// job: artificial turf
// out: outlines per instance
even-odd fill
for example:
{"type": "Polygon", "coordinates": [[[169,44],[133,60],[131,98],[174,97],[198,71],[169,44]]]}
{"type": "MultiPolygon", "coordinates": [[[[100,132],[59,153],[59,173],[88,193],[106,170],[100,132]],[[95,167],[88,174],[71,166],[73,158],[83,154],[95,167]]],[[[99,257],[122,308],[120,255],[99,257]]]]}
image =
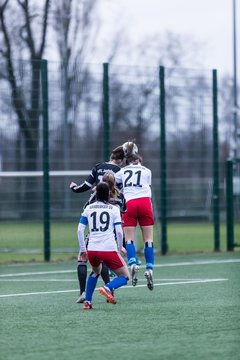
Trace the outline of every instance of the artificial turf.
{"type": "Polygon", "coordinates": [[[227,253],[180,256],[156,256],[156,266],[154,270],[154,280],[155,286],[152,292],[147,289],[143,275],[144,267],[140,268],[139,286],[134,288],[130,285],[116,291],[117,305],[107,304],[104,298],[96,291],[93,302],[94,310],[83,310],[81,304],[75,304],[78,293],[75,262],[51,263],[47,264],[1,265],[0,270],[1,293],[0,297],[1,311],[1,356],[3,360],[53,359],[82,359],[87,360],[98,359],[131,360],[135,358],[141,360],[209,359],[216,360],[239,360],[240,312],[240,284],[239,280],[240,260],[239,253],[227,253]]]}

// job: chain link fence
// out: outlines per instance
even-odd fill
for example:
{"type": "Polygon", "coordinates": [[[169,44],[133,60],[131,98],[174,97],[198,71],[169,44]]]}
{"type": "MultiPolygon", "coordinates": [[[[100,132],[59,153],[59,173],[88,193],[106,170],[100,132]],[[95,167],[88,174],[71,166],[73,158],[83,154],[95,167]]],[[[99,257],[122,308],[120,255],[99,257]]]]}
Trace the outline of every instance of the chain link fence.
{"type": "MultiPolygon", "coordinates": [[[[42,249],[44,232],[33,234],[31,225],[37,223],[40,227],[44,222],[46,199],[44,194],[43,173],[47,162],[49,173],[49,206],[51,225],[52,252],[60,246],[65,249],[77,247],[76,232],[77,222],[83,206],[90,193],[74,194],[68,189],[71,181],[82,183],[96,162],[107,161],[113,148],[131,139],[135,139],[144,164],[153,171],[153,203],[156,220],[156,236],[159,248],[163,229],[162,224],[164,211],[162,199],[165,195],[166,212],[164,222],[168,229],[168,248],[172,251],[178,251],[177,244],[191,233],[188,243],[181,250],[185,252],[192,248],[192,244],[198,242],[197,250],[202,251],[207,242],[208,249],[213,249],[214,235],[212,229],[206,236],[205,229],[214,222],[214,186],[218,186],[219,195],[217,211],[221,221],[225,219],[225,199],[224,195],[225,165],[216,161],[217,152],[215,152],[215,171],[214,167],[214,150],[218,149],[217,126],[214,121],[213,73],[186,69],[176,69],[164,68],[164,98],[159,68],[145,67],[131,67],[102,64],[72,64],[66,69],[63,64],[52,62],[47,63],[48,70],[45,79],[43,62],[20,62],[15,63],[15,71],[10,78],[1,77],[0,82],[1,97],[0,104],[1,114],[0,137],[1,196],[0,217],[6,228],[14,227],[11,235],[1,235],[4,250],[13,252],[22,246],[19,242],[18,223],[30,232],[23,242],[25,247],[42,249]],[[58,229],[66,228],[71,223],[66,241],[58,242],[58,229]],[[162,177],[166,178],[165,192],[162,192],[162,177]],[[47,136],[48,152],[44,151],[44,140],[47,136]],[[177,224],[181,224],[179,236],[175,234],[177,224]],[[44,127],[44,119],[47,113],[47,133],[44,127]],[[188,231],[196,224],[195,232],[188,231]],[[201,249],[201,237],[204,245],[201,249]],[[165,168],[162,162],[165,157],[165,168]]],[[[9,73],[0,62],[1,73],[9,73]]]]}

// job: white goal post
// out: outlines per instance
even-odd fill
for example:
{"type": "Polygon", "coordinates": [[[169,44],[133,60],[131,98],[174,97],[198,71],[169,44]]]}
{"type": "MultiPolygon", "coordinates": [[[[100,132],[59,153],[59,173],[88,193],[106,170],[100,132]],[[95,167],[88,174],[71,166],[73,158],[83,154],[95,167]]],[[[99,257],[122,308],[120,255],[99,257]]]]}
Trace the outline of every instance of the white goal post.
{"type": "MultiPolygon", "coordinates": [[[[43,171],[0,171],[0,177],[38,177],[43,176],[43,171]]],[[[62,171],[51,171],[50,169],[49,174],[51,176],[86,176],[90,174],[90,170],[78,170],[68,171],[70,170],[62,171]]]]}

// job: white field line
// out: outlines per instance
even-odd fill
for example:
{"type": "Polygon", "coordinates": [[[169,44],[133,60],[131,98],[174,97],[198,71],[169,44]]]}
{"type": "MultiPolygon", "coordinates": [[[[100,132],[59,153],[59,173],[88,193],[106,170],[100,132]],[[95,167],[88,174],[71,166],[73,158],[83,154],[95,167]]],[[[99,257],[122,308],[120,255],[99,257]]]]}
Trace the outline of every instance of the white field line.
{"type": "MultiPolygon", "coordinates": [[[[163,264],[155,264],[154,267],[162,267],[160,268],[169,267],[188,266],[203,265],[224,264],[236,263],[240,263],[240,259],[228,259],[224,260],[210,260],[202,261],[182,262],[163,264]]],[[[56,274],[75,273],[76,269],[72,270],[68,270],[52,271],[28,272],[20,273],[4,274],[0,274],[0,278],[10,277],[25,276],[37,275],[56,274]]],[[[140,268],[145,268],[145,266],[141,264],[140,268]]],[[[90,269],[87,270],[90,271],[90,269]]]]}
{"type": "MultiPolygon", "coordinates": [[[[154,284],[155,288],[157,286],[177,285],[191,284],[204,283],[221,282],[229,280],[227,279],[222,278],[218,279],[212,279],[194,280],[175,282],[171,282],[160,284],[162,283],[154,284]]],[[[44,295],[65,293],[76,292],[80,291],[78,290],[80,289],[75,290],[66,290],[52,291],[40,292],[24,293],[10,294],[6,294],[0,295],[0,298],[14,297],[21,296],[43,295],[44,295]]],[[[137,287],[129,286],[125,286],[120,289],[140,288],[145,287],[146,287],[146,285],[138,285],[137,287]]],[[[97,288],[95,291],[98,290],[97,288]]]]}
{"type": "Polygon", "coordinates": [[[3,282],[35,282],[33,283],[42,282],[76,282],[77,280],[73,278],[71,279],[47,279],[49,278],[43,279],[28,279],[30,278],[24,279],[20,279],[9,278],[5,279],[0,279],[0,283],[3,282]]]}
{"type": "Polygon", "coordinates": [[[41,275],[58,274],[73,273],[75,272],[76,274],[76,269],[74,270],[69,270],[51,271],[34,272],[16,273],[6,274],[2,274],[1,273],[0,278],[11,277],[24,276],[41,275]]]}
{"type": "Polygon", "coordinates": [[[184,266],[201,265],[206,265],[219,264],[236,263],[240,263],[240,259],[228,259],[224,260],[211,260],[201,261],[183,262],[177,263],[161,264],[157,264],[156,267],[169,267],[184,266]]]}
{"type": "MultiPolygon", "coordinates": [[[[37,279],[32,279],[26,278],[28,279],[22,279],[9,278],[5,279],[0,279],[0,283],[3,282],[35,282],[33,283],[42,282],[76,282],[76,279],[74,278],[70,279],[66,279],[62,278],[58,279],[53,278],[51,279],[47,278],[37,279]]],[[[158,279],[154,277],[154,281],[168,282],[171,281],[200,281],[205,280],[207,279],[193,278],[164,278],[158,278],[158,279]]],[[[146,282],[146,279],[140,279],[139,277],[138,281],[142,281],[146,282]]]]}

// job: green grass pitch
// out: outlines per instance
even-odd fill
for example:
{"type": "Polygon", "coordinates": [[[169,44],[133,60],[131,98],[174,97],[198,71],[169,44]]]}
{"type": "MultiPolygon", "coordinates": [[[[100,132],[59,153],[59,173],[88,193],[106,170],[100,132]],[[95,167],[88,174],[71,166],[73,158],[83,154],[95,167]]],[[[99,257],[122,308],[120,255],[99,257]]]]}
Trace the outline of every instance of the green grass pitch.
{"type": "MultiPolygon", "coordinates": [[[[23,222],[10,223],[6,222],[1,224],[0,241],[0,263],[18,261],[43,261],[43,223],[23,222]]],[[[169,254],[186,253],[212,252],[214,248],[214,241],[213,226],[210,222],[198,223],[170,223],[168,225],[168,236],[169,254]]],[[[51,260],[65,260],[77,257],[78,248],[77,231],[77,219],[76,222],[52,222],[51,227],[51,260]]],[[[225,224],[221,224],[220,231],[220,247],[221,251],[226,251],[226,229],[225,224]]],[[[159,232],[159,227],[156,223],[154,235],[154,245],[156,250],[160,250],[160,240],[161,236],[159,232]]],[[[235,224],[235,240],[240,239],[240,222],[235,224]]],[[[138,234],[138,247],[140,251],[143,246],[139,229],[138,234]]],[[[239,251],[240,248],[236,248],[235,251],[239,251]]]]}
{"type": "MultiPolygon", "coordinates": [[[[55,359],[62,360],[89,359],[105,360],[109,359],[120,360],[136,359],[141,360],[182,360],[239,360],[240,310],[240,253],[225,253],[181,256],[156,256],[156,266],[154,270],[154,280],[155,286],[152,292],[147,289],[143,275],[144,267],[140,268],[139,285],[134,288],[130,285],[116,291],[117,305],[107,304],[104,298],[96,291],[94,295],[94,310],[84,311],[81,305],[74,303],[79,293],[76,275],[76,262],[12,264],[0,266],[1,342],[1,358],[5,360],[44,360],[55,359]]],[[[98,285],[103,284],[100,279],[98,285]]]]}

